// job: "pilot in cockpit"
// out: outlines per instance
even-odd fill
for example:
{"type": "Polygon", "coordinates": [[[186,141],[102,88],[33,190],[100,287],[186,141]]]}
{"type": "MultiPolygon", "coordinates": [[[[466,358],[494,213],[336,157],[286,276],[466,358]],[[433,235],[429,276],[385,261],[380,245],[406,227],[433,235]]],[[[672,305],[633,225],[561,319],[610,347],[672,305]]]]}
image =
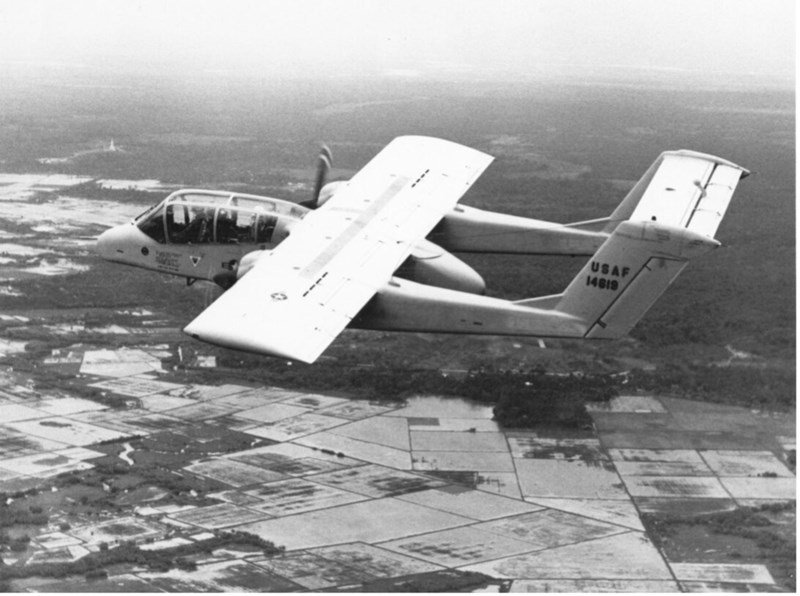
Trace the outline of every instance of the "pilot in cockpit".
{"type": "Polygon", "coordinates": [[[217,220],[216,224],[217,228],[217,232],[216,241],[219,243],[237,243],[238,241],[236,234],[236,212],[225,209],[219,209],[217,216],[217,220]]]}
{"type": "Polygon", "coordinates": [[[201,207],[192,208],[192,219],[184,229],[175,236],[175,242],[180,243],[208,243],[212,241],[213,231],[213,209],[201,207]]]}

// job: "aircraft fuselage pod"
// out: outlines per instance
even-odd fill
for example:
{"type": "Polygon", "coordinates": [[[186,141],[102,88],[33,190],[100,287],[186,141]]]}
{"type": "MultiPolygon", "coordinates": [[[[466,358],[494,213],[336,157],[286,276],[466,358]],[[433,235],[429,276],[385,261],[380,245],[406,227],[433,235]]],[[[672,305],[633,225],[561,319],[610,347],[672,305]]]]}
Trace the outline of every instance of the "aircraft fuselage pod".
{"type": "MultiPolygon", "coordinates": [[[[276,248],[311,211],[302,205],[270,197],[222,191],[186,189],[174,192],[163,201],[138,216],[131,222],[109,229],[98,238],[97,250],[104,259],[186,278],[190,284],[197,280],[213,281],[225,289],[229,288],[250,269],[262,252],[276,248]]],[[[437,287],[482,295],[485,290],[484,280],[474,269],[433,242],[421,238],[398,273],[399,277],[437,287]]]]}
{"type": "Polygon", "coordinates": [[[268,197],[221,191],[197,190],[180,190],[171,194],[163,201],[136,217],[132,222],[109,229],[98,238],[97,248],[101,256],[107,260],[184,277],[191,281],[199,279],[213,281],[226,288],[231,286],[244,271],[240,270],[242,258],[255,251],[271,250],[288,236],[293,226],[302,220],[310,210],[294,203],[268,197]]]}

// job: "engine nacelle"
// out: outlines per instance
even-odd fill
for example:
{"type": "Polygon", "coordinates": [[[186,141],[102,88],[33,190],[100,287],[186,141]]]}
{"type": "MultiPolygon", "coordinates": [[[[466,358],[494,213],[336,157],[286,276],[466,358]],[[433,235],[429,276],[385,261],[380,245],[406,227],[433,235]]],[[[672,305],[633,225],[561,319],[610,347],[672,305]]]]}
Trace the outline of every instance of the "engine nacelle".
{"type": "Polygon", "coordinates": [[[249,272],[260,258],[267,251],[261,250],[253,251],[243,256],[236,270],[236,276],[237,280],[242,278],[245,274],[249,272]]]}
{"type": "Polygon", "coordinates": [[[317,207],[321,206],[337,192],[344,186],[348,184],[348,181],[332,181],[324,185],[321,190],[316,205],[317,207]]]}
{"type": "Polygon", "coordinates": [[[423,240],[417,243],[411,255],[396,273],[396,276],[427,285],[448,289],[476,294],[484,294],[486,289],[485,281],[474,269],[450,253],[430,241],[423,240]]]}
{"type": "MultiPolygon", "coordinates": [[[[417,244],[409,257],[396,273],[398,277],[431,286],[482,295],[485,291],[485,281],[472,267],[436,245],[426,240],[422,240],[417,244]]],[[[266,250],[255,250],[244,255],[238,264],[233,266],[231,270],[214,277],[215,283],[227,290],[251,270],[266,250]]]]}
{"type": "Polygon", "coordinates": [[[224,272],[214,276],[213,281],[225,290],[229,289],[240,279],[253,268],[257,261],[266,251],[264,250],[255,250],[244,255],[238,264],[234,264],[230,270],[224,272]]]}

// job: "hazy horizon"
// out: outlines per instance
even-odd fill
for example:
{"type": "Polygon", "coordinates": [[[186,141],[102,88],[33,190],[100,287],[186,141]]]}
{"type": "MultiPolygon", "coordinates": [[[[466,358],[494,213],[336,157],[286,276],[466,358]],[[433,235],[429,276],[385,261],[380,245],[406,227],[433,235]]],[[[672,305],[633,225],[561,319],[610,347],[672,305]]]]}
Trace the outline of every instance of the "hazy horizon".
{"type": "Polygon", "coordinates": [[[116,73],[158,74],[177,77],[300,78],[363,78],[396,80],[521,81],[544,79],[570,80],[667,81],[675,84],[795,85],[795,9],[792,0],[728,0],[722,3],[711,0],[577,0],[400,2],[383,0],[373,2],[304,0],[299,2],[238,0],[224,3],[212,0],[158,2],[154,0],[0,0],[0,73],[7,75],[64,72],[103,76],[116,73]]]}

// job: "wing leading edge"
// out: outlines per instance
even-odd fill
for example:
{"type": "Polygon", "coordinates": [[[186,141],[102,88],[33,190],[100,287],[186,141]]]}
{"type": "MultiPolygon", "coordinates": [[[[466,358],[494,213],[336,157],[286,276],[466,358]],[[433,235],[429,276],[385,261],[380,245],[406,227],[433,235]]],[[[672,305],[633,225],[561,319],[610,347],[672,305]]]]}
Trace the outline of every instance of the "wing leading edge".
{"type": "Polygon", "coordinates": [[[265,253],[248,273],[185,328],[184,332],[198,339],[230,348],[312,362],[318,357],[380,288],[384,285],[413,249],[452,208],[491,162],[492,156],[452,142],[427,137],[407,136],[394,139],[352,179],[319,209],[307,215],[275,250],[265,253]]]}

